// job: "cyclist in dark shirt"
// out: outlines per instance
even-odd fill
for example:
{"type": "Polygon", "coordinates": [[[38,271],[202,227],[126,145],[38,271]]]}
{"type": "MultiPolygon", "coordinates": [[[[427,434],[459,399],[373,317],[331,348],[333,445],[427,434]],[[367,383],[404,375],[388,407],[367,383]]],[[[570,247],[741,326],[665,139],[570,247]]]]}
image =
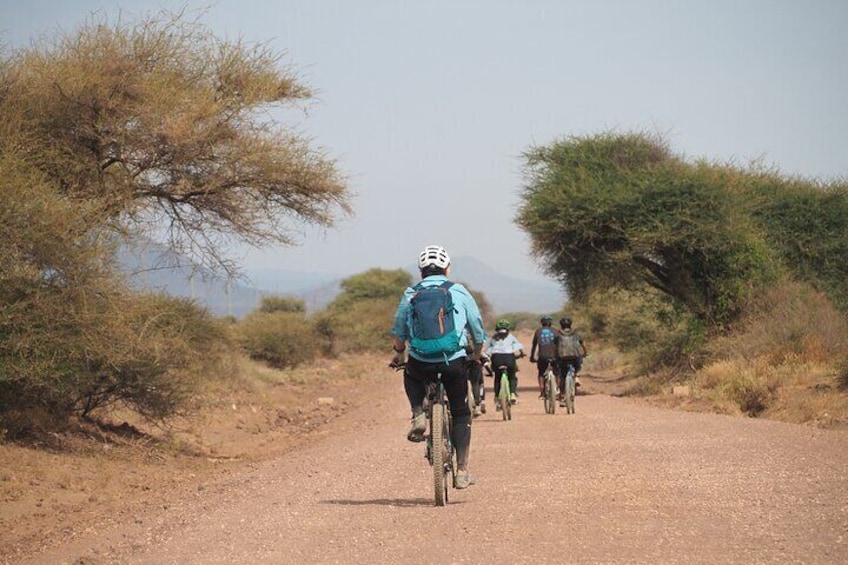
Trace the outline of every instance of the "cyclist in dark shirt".
{"type": "Polygon", "coordinates": [[[566,375],[569,364],[574,367],[575,379],[575,386],[580,387],[581,385],[578,374],[582,367],[582,361],[588,354],[584,341],[580,334],[573,330],[571,317],[564,317],[559,321],[561,328],[558,332],[558,362],[560,369],[560,391],[564,390],[564,385],[563,381],[566,375]]]}
{"type": "Polygon", "coordinates": [[[551,327],[552,323],[552,316],[545,315],[540,319],[541,327],[536,330],[533,336],[530,355],[530,361],[537,363],[538,377],[538,382],[540,393],[539,398],[544,398],[544,375],[549,363],[551,363],[559,382],[559,363],[557,363],[558,343],[559,334],[551,327]]]}

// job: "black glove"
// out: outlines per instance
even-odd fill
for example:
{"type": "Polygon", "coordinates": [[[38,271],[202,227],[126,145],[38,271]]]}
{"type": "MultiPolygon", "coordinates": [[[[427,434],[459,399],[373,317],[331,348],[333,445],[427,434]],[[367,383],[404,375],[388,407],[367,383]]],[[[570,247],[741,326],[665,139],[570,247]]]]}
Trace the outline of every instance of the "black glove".
{"type": "Polygon", "coordinates": [[[404,356],[405,358],[405,352],[395,352],[389,365],[393,368],[400,367],[405,361],[404,356]]]}

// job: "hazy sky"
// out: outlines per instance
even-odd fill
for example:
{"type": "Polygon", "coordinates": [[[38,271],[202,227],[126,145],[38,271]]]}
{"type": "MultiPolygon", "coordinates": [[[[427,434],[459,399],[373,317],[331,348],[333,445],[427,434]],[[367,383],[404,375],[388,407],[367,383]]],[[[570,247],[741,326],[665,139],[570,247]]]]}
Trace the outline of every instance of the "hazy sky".
{"type": "MultiPolygon", "coordinates": [[[[364,0],[190,0],[188,9],[208,8],[200,20],[221,36],[266,42],[287,53],[285,60],[320,95],[307,114],[285,115],[339,163],[355,194],[355,215],[328,232],[301,228],[301,246],[235,254],[250,269],[266,264],[294,270],[351,274],[373,267],[395,268],[410,265],[424,245],[439,242],[453,257],[471,255],[516,278],[540,278],[524,233],[513,223],[522,184],[522,152],[567,136],[642,130],[663,134],[675,151],[687,157],[744,163],[757,159],[788,174],[829,179],[848,176],[848,2],[841,0],[579,0],[440,0],[416,1],[364,0]]],[[[58,27],[70,32],[91,12],[139,14],[184,4],[141,0],[0,0],[0,41],[13,49],[58,27]]]]}

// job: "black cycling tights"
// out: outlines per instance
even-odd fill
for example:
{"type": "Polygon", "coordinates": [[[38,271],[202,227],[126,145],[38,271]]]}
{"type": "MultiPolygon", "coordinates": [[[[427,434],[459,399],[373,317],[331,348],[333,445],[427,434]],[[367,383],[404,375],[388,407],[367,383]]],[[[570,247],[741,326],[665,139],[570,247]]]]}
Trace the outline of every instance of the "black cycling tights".
{"type": "Polygon", "coordinates": [[[467,383],[466,358],[462,357],[447,363],[426,363],[409,357],[404,375],[404,387],[412,409],[413,414],[421,413],[426,390],[426,381],[435,379],[440,372],[447,393],[453,424],[451,436],[457,453],[457,465],[460,470],[466,470],[470,448],[471,434],[471,415],[467,401],[467,383]]]}
{"type": "Polygon", "coordinates": [[[508,375],[511,392],[515,393],[517,390],[517,365],[514,354],[509,353],[495,353],[491,355],[491,365],[494,372],[494,388],[495,398],[499,394],[500,388],[500,376],[498,367],[502,366],[506,366],[508,375]]]}

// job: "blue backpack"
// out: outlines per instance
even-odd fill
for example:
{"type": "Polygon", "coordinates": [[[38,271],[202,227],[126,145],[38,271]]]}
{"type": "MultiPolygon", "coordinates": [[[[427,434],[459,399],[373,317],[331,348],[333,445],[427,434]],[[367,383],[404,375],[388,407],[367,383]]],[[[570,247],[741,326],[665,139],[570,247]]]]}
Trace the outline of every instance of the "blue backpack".
{"type": "Polygon", "coordinates": [[[454,308],[452,296],[449,289],[454,284],[448,281],[438,286],[423,286],[419,284],[413,287],[414,292],[410,300],[409,317],[408,321],[410,330],[410,349],[421,356],[430,357],[440,354],[453,354],[461,349],[454,322],[454,308]]]}
{"type": "Polygon", "coordinates": [[[538,347],[539,358],[546,359],[557,357],[557,336],[553,329],[548,327],[544,327],[539,330],[537,343],[538,347]]]}

